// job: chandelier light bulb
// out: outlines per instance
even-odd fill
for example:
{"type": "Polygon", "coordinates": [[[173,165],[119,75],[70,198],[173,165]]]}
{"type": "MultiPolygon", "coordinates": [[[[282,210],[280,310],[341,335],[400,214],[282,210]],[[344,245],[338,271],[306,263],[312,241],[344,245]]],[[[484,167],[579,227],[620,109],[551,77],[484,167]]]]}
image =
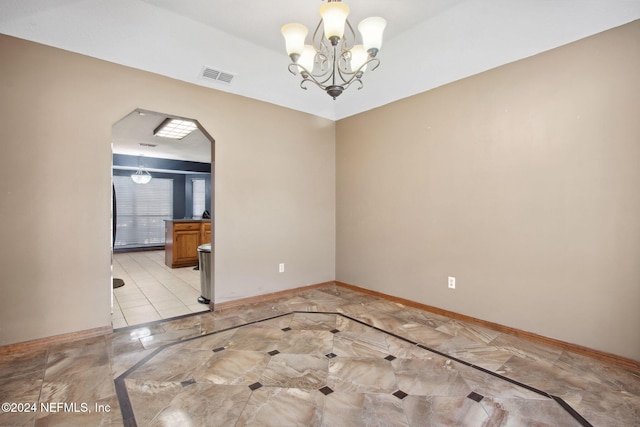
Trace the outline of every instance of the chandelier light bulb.
{"type": "Polygon", "coordinates": [[[364,19],[357,27],[362,36],[364,48],[367,51],[373,56],[375,56],[381,47],[383,32],[386,26],[386,20],[379,17],[372,17],[364,19]]]}
{"type": "Polygon", "coordinates": [[[344,34],[344,29],[346,20],[349,13],[349,7],[343,3],[334,1],[324,4],[320,7],[320,14],[323,21],[325,37],[331,41],[333,45],[336,45],[338,40],[342,38],[344,34]]]}
{"type": "Polygon", "coordinates": [[[286,48],[287,54],[291,57],[294,62],[296,62],[298,57],[302,55],[305,41],[308,30],[303,24],[291,23],[283,26],[282,25],[281,32],[285,39],[286,48]],[[292,55],[296,55],[296,59],[293,59],[292,55]]]}
{"type": "MultiPolygon", "coordinates": [[[[316,52],[312,45],[305,45],[302,54],[298,60],[298,64],[308,71],[310,73],[314,72],[313,71],[316,52]]],[[[306,71],[301,71],[304,72],[306,71]]]]}
{"type": "Polygon", "coordinates": [[[352,72],[356,72],[360,67],[365,66],[359,71],[363,73],[366,69],[366,65],[364,65],[368,59],[369,55],[367,51],[365,50],[363,45],[355,45],[351,51],[351,68],[352,72]]]}

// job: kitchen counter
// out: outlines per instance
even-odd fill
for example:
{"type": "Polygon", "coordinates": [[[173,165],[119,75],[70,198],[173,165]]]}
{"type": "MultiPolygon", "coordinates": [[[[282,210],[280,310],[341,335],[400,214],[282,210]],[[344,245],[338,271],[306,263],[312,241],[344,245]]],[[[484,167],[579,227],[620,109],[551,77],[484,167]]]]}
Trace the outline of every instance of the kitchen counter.
{"type": "Polygon", "coordinates": [[[173,220],[165,220],[165,264],[172,268],[194,266],[198,266],[198,254],[197,247],[203,244],[212,242],[211,219],[175,219],[173,220]]]}
{"type": "Polygon", "coordinates": [[[164,220],[164,221],[177,223],[188,222],[211,222],[211,219],[190,219],[186,218],[188,219],[178,219],[164,220]]]}

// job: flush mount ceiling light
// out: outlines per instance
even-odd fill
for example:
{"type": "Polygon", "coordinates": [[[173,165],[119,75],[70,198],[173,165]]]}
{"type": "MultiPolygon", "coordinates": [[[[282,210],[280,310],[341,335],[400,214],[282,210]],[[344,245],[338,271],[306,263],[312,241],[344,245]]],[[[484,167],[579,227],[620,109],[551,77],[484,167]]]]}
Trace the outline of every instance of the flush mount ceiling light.
{"type": "Polygon", "coordinates": [[[154,136],[176,139],[180,140],[195,130],[197,126],[194,121],[187,120],[166,118],[154,131],[154,136]]]}
{"type": "Polygon", "coordinates": [[[285,39],[287,53],[292,61],[288,69],[294,75],[299,72],[302,78],[300,85],[305,91],[307,82],[313,83],[329,94],[334,100],[355,81],[359,84],[359,90],[364,86],[361,79],[368,67],[372,71],[378,67],[380,62],[376,57],[382,42],[382,36],[387,21],[379,17],[366,18],[357,26],[362,38],[362,44],[355,45],[356,37],[355,32],[347,19],[350,8],[339,0],[329,0],[319,8],[321,18],[312,37],[312,45],[305,45],[305,40],[308,30],[303,24],[287,24],[282,27],[281,31],[285,39]]]}

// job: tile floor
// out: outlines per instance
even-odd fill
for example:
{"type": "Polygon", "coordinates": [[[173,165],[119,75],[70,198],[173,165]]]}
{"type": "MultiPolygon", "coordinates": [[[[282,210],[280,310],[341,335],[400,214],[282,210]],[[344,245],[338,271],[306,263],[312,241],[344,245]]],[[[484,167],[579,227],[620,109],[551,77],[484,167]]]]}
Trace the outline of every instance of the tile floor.
{"type": "Polygon", "coordinates": [[[260,303],[127,328],[105,336],[50,346],[42,350],[0,355],[0,401],[35,404],[36,411],[0,412],[0,426],[247,426],[572,426],[637,426],[640,419],[640,371],[626,369],[350,290],[332,286],[302,291],[260,303]],[[574,417],[560,402],[577,412],[574,417]]]}
{"type": "Polygon", "coordinates": [[[114,254],[113,263],[113,276],[125,280],[125,286],[114,289],[114,303],[112,321],[114,329],[160,320],[197,312],[208,311],[208,306],[198,303],[197,299],[200,295],[200,272],[190,267],[171,269],[164,264],[164,250],[120,253],[114,254]]]}

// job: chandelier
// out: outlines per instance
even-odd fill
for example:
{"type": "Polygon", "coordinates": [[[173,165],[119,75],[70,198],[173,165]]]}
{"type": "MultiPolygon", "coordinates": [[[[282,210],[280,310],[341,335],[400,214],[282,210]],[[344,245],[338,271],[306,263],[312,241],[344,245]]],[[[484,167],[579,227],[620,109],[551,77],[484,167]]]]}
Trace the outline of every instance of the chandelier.
{"type": "Polygon", "coordinates": [[[136,171],[135,173],[131,175],[131,179],[137,184],[145,184],[149,183],[152,178],[152,177],[149,173],[145,168],[140,166],[136,171]]]}
{"type": "Polygon", "coordinates": [[[302,78],[300,85],[302,89],[307,89],[306,85],[310,82],[327,92],[334,100],[347,88],[355,82],[359,85],[358,89],[363,88],[362,77],[368,67],[371,72],[378,67],[380,62],[376,56],[381,46],[383,33],[387,21],[379,17],[366,18],[358,24],[358,29],[362,38],[362,44],[355,44],[356,38],[355,31],[347,19],[350,8],[339,0],[329,0],[319,8],[321,19],[314,32],[311,45],[304,45],[308,30],[304,25],[294,23],[285,25],[280,29],[285,39],[287,53],[292,61],[288,68],[291,73],[295,75],[299,72],[302,78]]]}

